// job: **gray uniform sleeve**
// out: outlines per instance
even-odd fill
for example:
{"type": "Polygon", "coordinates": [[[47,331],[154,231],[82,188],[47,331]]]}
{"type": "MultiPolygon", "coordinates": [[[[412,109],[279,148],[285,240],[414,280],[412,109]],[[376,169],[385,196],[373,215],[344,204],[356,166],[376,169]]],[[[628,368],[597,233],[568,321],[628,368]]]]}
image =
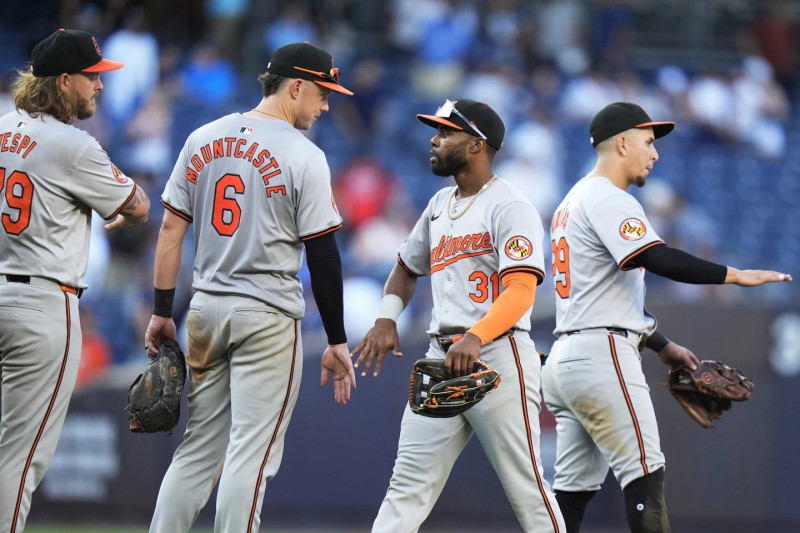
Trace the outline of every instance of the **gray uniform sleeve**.
{"type": "Polygon", "coordinates": [[[430,218],[433,211],[432,207],[437,199],[440,195],[435,195],[430,201],[410,233],[399,249],[398,254],[399,259],[402,265],[413,274],[420,276],[430,276],[431,272],[431,261],[430,218]]]}
{"type": "Polygon", "coordinates": [[[190,222],[193,222],[193,210],[186,169],[187,169],[189,160],[188,139],[178,157],[170,177],[165,187],[162,197],[162,201],[171,212],[190,222]]]}
{"type": "Polygon", "coordinates": [[[624,269],[626,261],[638,253],[655,244],[663,242],[652,227],[645,214],[642,207],[634,197],[625,193],[608,196],[597,203],[586,213],[590,222],[603,244],[620,267],[624,269]]]}
{"type": "Polygon", "coordinates": [[[515,272],[528,272],[537,276],[537,284],[541,284],[545,277],[543,252],[544,232],[540,216],[536,209],[531,205],[525,202],[514,202],[504,206],[500,214],[496,219],[496,226],[493,230],[493,234],[497,236],[497,244],[499,263],[498,272],[502,275],[515,272]]]}
{"type": "Polygon", "coordinates": [[[68,170],[72,183],[71,191],[73,195],[107,220],[116,216],[132,196],[135,190],[135,183],[115,166],[96,140],[92,138],[91,142],[87,142],[84,146],[84,155],[73,158],[75,162],[74,167],[68,170]]]}
{"type": "Polygon", "coordinates": [[[332,192],[330,170],[324,154],[321,153],[309,160],[301,171],[295,185],[298,200],[297,204],[296,221],[298,233],[301,239],[305,240],[339,228],[343,222],[338,210],[332,192]]]}

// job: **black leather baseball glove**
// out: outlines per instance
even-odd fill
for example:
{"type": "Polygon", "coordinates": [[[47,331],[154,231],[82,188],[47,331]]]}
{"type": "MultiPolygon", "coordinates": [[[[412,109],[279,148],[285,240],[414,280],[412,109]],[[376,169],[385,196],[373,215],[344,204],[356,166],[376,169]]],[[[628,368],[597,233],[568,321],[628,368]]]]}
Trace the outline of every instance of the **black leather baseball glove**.
{"type": "Polygon", "coordinates": [[[426,359],[416,361],[410,377],[409,390],[409,405],[414,413],[430,417],[452,417],[464,412],[479,402],[490,392],[500,384],[500,374],[480,360],[475,362],[471,374],[459,377],[447,379],[444,363],[444,359],[426,359]]]}
{"type": "Polygon", "coordinates": [[[186,377],[186,367],[184,355],[178,343],[171,339],[165,339],[160,346],[156,358],[148,364],[143,373],[134,380],[129,389],[127,409],[130,421],[130,430],[134,432],[158,432],[167,431],[171,434],[179,419],[182,392],[186,377]]]}
{"type": "Polygon", "coordinates": [[[704,360],[693,371],[686,366],[677,367],[670,370],[668,376],[667,386],[674,397],[693,419],[705,428],[713,428],[713,421],[722,417],[724,412],[730,409],[733,401],[744,401],[749,399],[754,387],[754,382],[737,370],[717,361],[704,360]]]}

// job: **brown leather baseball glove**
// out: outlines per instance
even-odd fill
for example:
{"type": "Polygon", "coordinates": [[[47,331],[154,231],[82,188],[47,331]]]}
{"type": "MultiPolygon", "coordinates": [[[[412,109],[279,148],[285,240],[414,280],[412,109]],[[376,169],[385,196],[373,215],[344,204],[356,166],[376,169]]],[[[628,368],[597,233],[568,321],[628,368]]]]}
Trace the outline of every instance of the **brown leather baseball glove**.
{"type": "Polygon", "coordinates": [[[714,420],[720,419],[725,411],[730,409],[733,401],[744,401],[749,399],[754,387],[754,382],[736,369],[717,361],[703,360],[694,371],[684,365],[671,369],[668,374],[667,387],[678,402],[697,423],[706,428],[712,428],[714,420]]]}
{"type": "Polygon", "coordinates": [[[184,355],[178,343],[171,339],[164,339],[160,345],[157,357],[147,365],[143,373],[138,375],[129,388],[128,404],[127,408],[130,422],[130,430],[134,432],[172,432],[180,417],[180,406],[183,388],[187,373],[184,355]]]}
{"type": "Polygon", "coordinates": [[[433,359],[427,358],[416,361],[410,377],[409,392],[409,405],[414,413],[430,417],[452,417],[464,412],[482,400],[485,396],[500,384],[500,374],[479,360],[474,363],[471,374],[448,379],[445,372],[444,359],[433,359]]]}

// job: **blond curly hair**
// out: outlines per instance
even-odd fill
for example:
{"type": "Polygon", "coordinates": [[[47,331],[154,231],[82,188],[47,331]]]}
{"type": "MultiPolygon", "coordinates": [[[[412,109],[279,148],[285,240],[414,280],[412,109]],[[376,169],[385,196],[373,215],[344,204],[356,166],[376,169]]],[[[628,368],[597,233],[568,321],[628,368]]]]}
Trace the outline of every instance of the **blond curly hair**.
{"type": "Polygon", "coordinates": [[[58,76],[35,77],[30,69],[25,71],[17,71],[17,75],[12,84],[12,93],[17,110],[22,109],[34,117],[38,117],[42,114],[50,114],[63,123],[71,124],[76,120],[77,114],[76,103],[61,90],[58,84],[58,76]]]}

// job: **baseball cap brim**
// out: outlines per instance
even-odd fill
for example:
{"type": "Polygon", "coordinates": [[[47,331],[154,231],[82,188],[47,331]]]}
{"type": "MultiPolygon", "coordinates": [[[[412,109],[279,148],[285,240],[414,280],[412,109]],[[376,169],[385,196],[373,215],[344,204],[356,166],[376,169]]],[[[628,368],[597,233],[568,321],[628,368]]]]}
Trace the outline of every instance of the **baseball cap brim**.
{"type": "Polygon", "coordinates": [[[454,129],[463,131],[465,129],[463,127],[459,126],[445,118],[432,115],[417,114],[416,116],[418,120],[429,126],[436,128],[440,125],[443,125],[454,129]]]}
{"type": "Polygon", "coordinates": [[[106,59],[102,59],[102,60],[95,64],[90,67],[83,69],[82,72],[103,72],[116,70],[121,68],[125,65],[123,63],[106,59]]]}
{"type": "Polygon", "coordinates": [[[654,131],[654,138],[660,138],[670,133],[674,128],[676,124],[675,122],[648,122],[646,123],[639,124],[634,127],[639,128],[652,127],[654,131]]]}
{"type": "Polygon", "coordinates": [[[324,81],[312,80],[319,85],[329,89],[333,91],[347,95],[353,95],[354,93],[338,84],[324,81]]]}

